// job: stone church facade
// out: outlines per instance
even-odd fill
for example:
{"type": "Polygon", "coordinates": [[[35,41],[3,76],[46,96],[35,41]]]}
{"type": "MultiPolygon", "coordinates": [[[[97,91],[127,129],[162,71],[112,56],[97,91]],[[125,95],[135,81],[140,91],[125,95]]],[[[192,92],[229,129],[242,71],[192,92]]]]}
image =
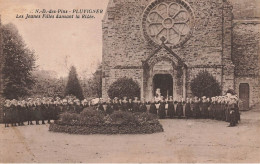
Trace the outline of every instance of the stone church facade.
{"type": "MultiPolygon", "coordinates": [[[[259,98],[259,27],[259,22],[257,12],[245,17],[241,16],[242,9],[240,8],[243,2],[229,2],[225,0],[115,0],[110,0],[107,11],[102,23],[103,35],[102,88],[102,94],[103,98],[108,98],[107,91],[110,85],[119,78],[124,77],[129,77],[137,81],[141,89],[141,96],[149,100],[154,96],[155,88],[161,88],[163,96],[171,95],[175,98],[184,97],[182,98],[191,97],[190,82],[199,72],[205,70],[212,74],[221,85],[223,94],[229,89],[233,89],[238,93],[240,98],[246,101],[247,106],[251,106],[257,103],[259,98]]],[[[249,6],[256,10],[253,1],[249,6]]]]}

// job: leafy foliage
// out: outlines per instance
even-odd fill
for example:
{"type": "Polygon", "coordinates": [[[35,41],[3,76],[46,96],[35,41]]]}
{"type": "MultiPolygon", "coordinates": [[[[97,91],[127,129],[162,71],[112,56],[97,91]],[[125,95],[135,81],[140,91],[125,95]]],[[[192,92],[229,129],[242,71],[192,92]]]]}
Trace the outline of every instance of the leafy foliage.
{"type": "Polygon", "coordinates": [[[236,95],[236,92],[232,89],[228,89],[226,93],[230,93],[232,95],[236,95]]]}
{"type": "Polygon", "coordinates": [[[163,127],[159,122],[156,115],[148,113],[134,113],[119,111],[117,111],[110,115],[105,116],[103,112],[95,110],[93,107],[89,107],[79,114],[67,113],[62,114],[59,120],[55,121],[53,125],[52,123],[49,128],[50,131],[59,132],[63,132],[73,134],[149,134],[159,132],[163,132],[163,127]]]}
{"type": "Polygon", "coordinates": [[[220,85],[214,77],[206,71],[201,71],[191,82],[191,90],[194,96],[200,97],[204,96],[208,97],[219,96],[221,93],[221,89],[220,85]]]}
{"type": "Polygon", "coordinates": [[[84,99],[84,98],[81,86],[78,79],[76,69],[73,65],[70,70],[67,84],[65,90],[65,96],[69,95],[73,95],[80,99],[80,100],[84,99]]]}
{"type": "Polygon", "coordinates": [[[108,96],[113,99],[113,98],[117,97],[121,98],[125,97],[125,96],[129,98],[140,97],[140,88],[138,84],[132,78],[128,78],[124,77],[119,79],[113,83],[112,84],[109,88],[108,92],[108,96]]]}
{"type": "Polygon", "coordinates": [[[20,97],[23,97],[30,94],[30,90],[31,90],[35,82],[32,72],[35,68],[35,62],[36,60],[34,52],[27,48],[27,46],[22,38],[19,33],[15,25],[12,24],[2,25],[3,41],[3,51],[4,61],[2,73],[3,73],[3,94],[6,98],[11,99],[16,99],[20,97]]]}
{"type": "Polygon", "coordinates": [[[93,76],[87,79],[83,79],[82,84],[83,84],[82,87],[84,92],[84,96],[87,97],[91,98],[95,98],[99,97],[98,98],[102,97],[102,65],[99,65],[97,69],[93,75],[93,76]]]}
{"type": "Polygon", "coordinates": [[[128,112],[118,111],[116,111],[110,115],[111,121],[110,123],[115,124],[139,124],[138,120],[137,119],[132,113],[128,112]]]}
{"type": "Polygon", "coordinates": [[[58,78],[56,72],[44,70],[37,70],[33,72],[33,74],[35,78],[35,84],[32,89],[31,92],[34,97],[63,97],[66,85],[67,78],[63,78],[63,77],[58,78]]]}

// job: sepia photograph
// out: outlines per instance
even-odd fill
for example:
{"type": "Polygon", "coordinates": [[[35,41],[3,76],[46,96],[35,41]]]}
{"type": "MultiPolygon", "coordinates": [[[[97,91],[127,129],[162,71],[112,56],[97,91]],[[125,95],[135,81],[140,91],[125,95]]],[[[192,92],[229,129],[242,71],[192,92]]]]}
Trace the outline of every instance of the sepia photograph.
{"type": "Polygon", "coordinates": [[[0,163],[260,163],[260,43],[260,0],[22,0],[0,0],[0,163]]]}

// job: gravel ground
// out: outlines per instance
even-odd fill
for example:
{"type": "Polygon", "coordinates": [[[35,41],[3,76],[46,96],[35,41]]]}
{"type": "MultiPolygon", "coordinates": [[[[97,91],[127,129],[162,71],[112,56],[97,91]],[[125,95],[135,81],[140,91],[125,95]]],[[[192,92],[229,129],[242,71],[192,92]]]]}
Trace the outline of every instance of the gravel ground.
{"type": "Polygon", "coordinates": [[[212,120],[187,120],[183,119],[165,120],[160,121],[164,128],[165,132],[145,135],[74,135],[48,132],[48,125],[44,125],[4,128],[4,125],[0,125],[0,162],[93,162],[260,162],[260,110],[254,110],[249,112],[243,112],[241,117],[242,121],[239,126],[231,128],[227,127],[228,123],[212,120]]]}

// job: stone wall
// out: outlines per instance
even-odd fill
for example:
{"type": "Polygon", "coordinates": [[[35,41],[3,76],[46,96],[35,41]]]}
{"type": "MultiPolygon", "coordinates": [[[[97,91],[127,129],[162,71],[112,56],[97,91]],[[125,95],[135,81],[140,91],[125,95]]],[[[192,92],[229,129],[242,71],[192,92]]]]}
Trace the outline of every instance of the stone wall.
{"type": "Polygon", "coordinates": [[[236,67],[235,68],[235,75],[238,76],[259,76],[259,51],[260,53],[259,45],[260,35],[259,31],[260,27],[260,24],[238,24],[234,26],[233,31],[233,45],[232,49],[233,51],[232,55],[232,59],[236,67]]]}
{"type": "Polygon", "coordinates": [[[259,18],[260,16],[260,1],[258,0],[230,0],[228,1],[232,4],[233,8],[234,19],[243,20],[248,19],[252,19],[259,18]]]}
{"type": "Polygon", "coordinates": [[[255,104],[259,103],[260,95],[259,97],[260,93],[260,82],[259,78],[247,77],[236,77],[235,84],[235,88],[236,88],[235,90],[238,95],[239,95],[239,85],[242,83],[248,83],[249,85],[249,91],[250,89],[249,96],[249,104],[250,106],[254,106],[255,104]]]}
{"type": "MultiPolygon", "coordinates": [[[[111,70],[117,66],[140,67],[142,66],[142,60],[144,60],[153,53],[159,47],[150,45],[144,37],[142,27],[142,16],[146,7],[150,4],[151,0],[111,0],[107,10],[107,14],[103,21],[103,85],[103,97],[106,97],[106,92],[109,84],[111,84],[112,76],[111,70]]],[[[223,28],[231,28],[230,24],[232,13],[227,11],[227,18],[224,24],[223,21],[223,0],[214,0],[216,1],[208,0],[187,0],[191,7],[194,13],[195,21],[194,30],[192,35],[188,41],[182,46],[173,50],[185,63],[189,67],[202,67],[207,68],[211,66],[218,67],[222,65],[223,45],[223,28]]],[[[228,47],[230,47],[232,43],[228,43],[227,47],[227,51],[224,52],[227,57],[231,55],[231,49],[228,53],[228,47]]],[[[230,31],[226,32],[231,35],[230,31]]]]}
{"type": "Polygon", "coordinates": [[[259,31],[260,27],[260,24],[255,22],[251,23],[246,20],[245,19],[246,23],[243,21],[237,22],[233,29],[233,36],[232,59],[235,65],[235,77],[236,75],[235,86],[236,92],[239,93],[239,85],[242,83],[248,83],[250,88],[250,106],[255,105],[253,104],[259,103],[260,96],[259,67],[259,57],[260,51],[259,47],[260,35],[259,31]]]}

